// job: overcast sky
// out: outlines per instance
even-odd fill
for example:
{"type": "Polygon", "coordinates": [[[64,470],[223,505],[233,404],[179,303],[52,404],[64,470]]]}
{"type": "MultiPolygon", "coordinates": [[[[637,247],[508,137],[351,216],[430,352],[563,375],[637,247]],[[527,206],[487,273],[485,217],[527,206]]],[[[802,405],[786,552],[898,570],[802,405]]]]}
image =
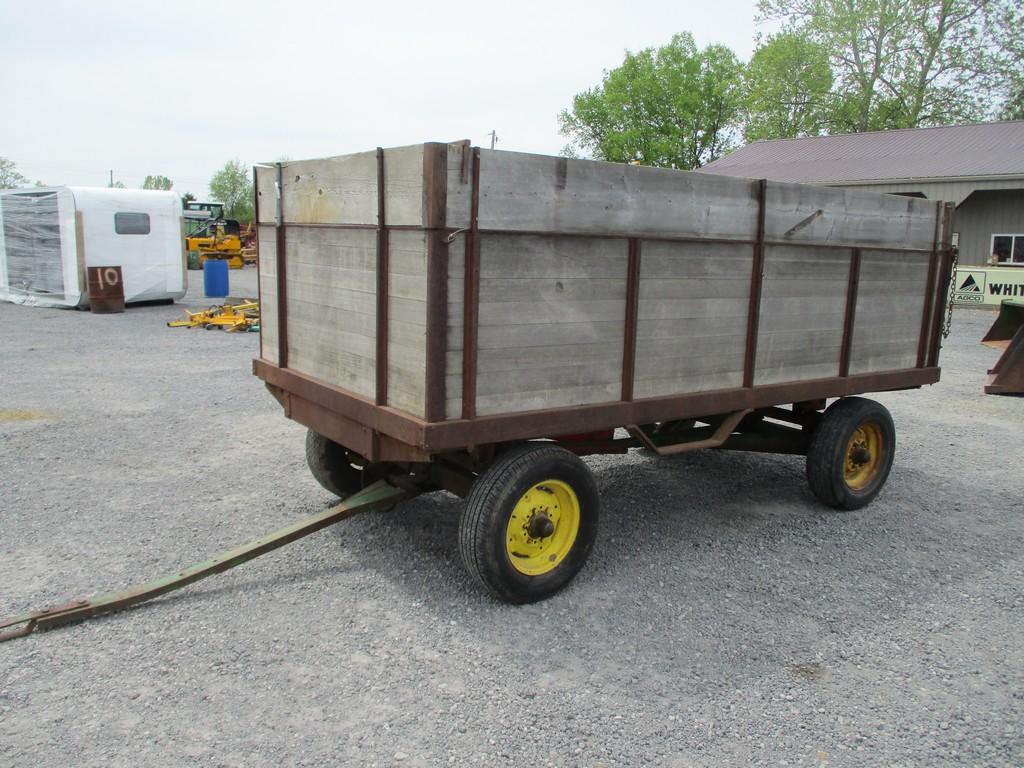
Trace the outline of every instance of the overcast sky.
{"type": "Polygon", "coordinates": [[[247,163],[342,154],[374,147],[466,138],[485,146],[492,127],[499,133],[498,148],[555,154],[567,143],[558,132],[557,115],[577,92],[599,83],[603,70],[619,65],[625,51],[663,44],[676,32],[690,30],[700,46],[721,41],[746,60],[754,49],[754,0],[650,2],[646,0],[514,2],[228,2],[114,2],[23,2],[0,0],[0,155],[13,159],[24,176],[50,184],[107,185],[109,168],[126,186],[140,186],[147,173],[170,176],[176,190],[206,197],[209,178],[229,158],[247,163]]]}

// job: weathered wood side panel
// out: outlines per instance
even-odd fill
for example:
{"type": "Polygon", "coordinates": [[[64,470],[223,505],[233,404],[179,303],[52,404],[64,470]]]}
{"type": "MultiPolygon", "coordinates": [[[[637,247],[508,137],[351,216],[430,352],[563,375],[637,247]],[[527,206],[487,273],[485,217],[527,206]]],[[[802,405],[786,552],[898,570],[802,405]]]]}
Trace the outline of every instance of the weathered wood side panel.
{"type": "Polygon", "coordinates": [[[864,250],[862,256],[856,315],[852,340],[850,374],[893,370],[914,367],[916,363],[929,261],[929,254],[912,254],[870,250],[864,250]]]}
{"type": "Polygon", "coordinates": [[[447,333],[446,390],[446,418],[451,419],[462,418],[462,386],[464,305],[464,283],[465,247],[464,240],[460,236],[448,248],[448,310],[447,333]]]}
{"type": "MultiPolygon", "coordinates": [[[[272,225],[276,222],[277,210],[277,200],[275,183],[276,179],[276,168],[269,165],[263,165],[256,168],[255,194],[258,199],[258,224],[272,225]]],[[[263,239],[260,244],[263,248],[263,239]]]]}
{"type": "Polygon", "coordinates": [[[447,201],[446,222],[448,226],[456,229],[469,227],[470,223],[471,199],[472,195],[471,162],[471,147],[464,151],[462,143],[448,144],[447,175],[447,201]]]}
{"type": "Polygon", "coordinates": [[[752,257],[752,248],[744,245],[642,241],[641,251],[634,396],[640,398],[742,386],[742,380],[752,257]]]}
{"type": "Polygon", "coordinates": [[[847,250],[821,250],[809,247],[771,246],[766,248],[754,383],[760,385],[838,376],[839,370],[851,252],[847,250]]]}
{"type": "Polygon", "coordinates": [[[838,245],[923,249],[930,249],[933,245],[936,211],[934,202],[915,198],[817,186],[775,182],[767,184],[765,234],[767,240],[838,245]]]}
{"type": "Polygon", "coordinates": [[[275,364],[279,363],[278,350],[277,302],[276,233],[275,228],[271,226],[259,226],[257,230],[259,245],[259,265],[260,311],[261,325],[260,330],[262,358],[275,364]]]}
{"type": "Polygon", "coordinates": [[[388,405],[421,417],[425,413],[427,245],[425,232],[416,230],[392,230],[390,234],[389,254],[388,369],[388,405]]]}
{"type": "MultiPolygon", "coordinates": [[[[372,151],[321,159],[283,162],[283,199],[286,223],[345,224],[376,225],[378,210],[377,169],[376,152],[372,151]]],[[[423,144],[384,150],[385,219],[389,225],[421,225],[423,220],[423,144]]],[[[257,169],[257,183],[260,223],[273,223],[276,214],[275,167],[257,169]]]]}
{"type": "MultiPolygon", "coordinates": [[[[490,235],[481,237],[480,321],[478,342],[477,413],[483,415],[617,400],[620,392],[623,347],[627,261],[627,243],[623,240],[582,238],[490,235]]],[[[461,395],[460,387],[448,397],[461,395]]]]}
{"type": "Polygon", "coordinates": [[[645,167],[488,150],[481,150],[481,188],[479,224],[480,228],[534,232],[603,233],[750,239],[755,236],[757,215],[756,182],[750,180],[645,167]]]}
{"type": "Polygon", "coordinates": [[[287,228],[286,251],[289,368],[366,397],[373,398],[375,392],[376,236],[373,230],[328,229],[294,226],[287,228]]]}

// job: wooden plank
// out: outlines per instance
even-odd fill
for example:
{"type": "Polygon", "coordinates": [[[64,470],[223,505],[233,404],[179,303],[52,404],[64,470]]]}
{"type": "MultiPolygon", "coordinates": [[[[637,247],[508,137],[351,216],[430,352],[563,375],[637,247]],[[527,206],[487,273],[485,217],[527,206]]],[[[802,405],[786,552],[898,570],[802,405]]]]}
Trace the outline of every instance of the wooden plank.
{"type": "Polygon", "coordinates": [[[626,309],[626,284],[629,248],[626,241],[612,239],[480,236],[480,293],[506,300],[479,302],[479,327],[477,337],[476,389],[478,396],[477,414],[527,410],[548,397],[551,403],[596,402],[621,395],[621,375],[626,309]],[[611,298],[591,299],[584,290],[567,297],[563,280],[582,279],[588,275],[614,276],[616,289],[602,288],[599,294],[611,298]],[[523,287],[541,289],[523,293],[523,287]]]}
{"type": "Polygon", "coordinates": [[[427,292],[426,315],[426,357],[424,418],[429,422],[444,420],[447,398],[445,394],[447,357],[448,249],[446,226],[447,200],[447,168],[448,150],[447,145],[436,143],[424,144],[422,153],[423,201],[423,225],[426,229],[426,274],[427,292]]]}
{"type": "Polygon", "coordinates": [[[481,149],[481,187],[480,228],[533,232],[592,233],[617,233],[650,237],[658,235],[727,238],[754,238],[757,212],[755,182],[744,179],[663,169],[481,149]]]}
{"type": "Polygon", "coordinates": [[[261,337],[261,357],[275,364],[278,363],[276,279],[276,236],[273,226],[261,226],[257,228],[260,258],[258,264],[260,293],[261,337]]]}
{"type": "Polygon", "coordinates": [[[425,406],[427,296],[427,236],[421,231],[393,230],[389,232],[389,315],[388,402],[393,407],[423,417],[425,406]]]}
{"type": "Polygon", "coordinates": [[[635,384],[634,397],[651,397],[741,384],[749,298],[752,251],[749,245],[678,243],[644,240],[640,273],[635,384]]]}
{"type": "Polygon", "coordinates": [[[758,362],[754,382],[761,385],[836,376],[839,372],[850,270],[850,260],[848,251],[770,245],[766,250],[758,341],[758,362]]]}
{"type": "Polygon", "coordinates": [[[861,278],[856,310],[857,326],[853,334],[850,356],[850,374],[913,367],[917,365],[921,318],[924,311],[930,254],[897,254],[883,251],[867,250],[862,253],[861,278]],[[902,263],[898,279],[889,281],[890,268],[897,256],[902,263]]]}
{"type": "Polygon", "coordinates": [[[782,241],[794,243],[812,243],[856,247],[904,248],[930,250],[933,242],[936,211],[933,202],[915,198],[844,189],[788,183],[772,182],[767,191],[765,233],[768,241],[782,241]]]}
{"type": "Polygon", "coordinates": [[[272,164],[256,165],[255,170],[256,179],[254,192],[256,200],[257,224],[263,224],[272,225],[276,222],[277,210],[276,181],[276,167],[272,164]]]}
{"type": "MultiPolygon", "coordinates": [[[[378,181],[376,151],[318,159],[282,162],[284,178],[283,202],[286,213],[285,223],[330,224],[376,226],[378,217],[378,181]]],[[[421,225],[423,213],[422,144],[384,150],[385,217],[390,225],[421,225]]],[[[263,182],[257,191],[262,202],[267,195],[273,194],[272,184],[263,182]]]]}
{"type": "Polygon", "coordinates": [[[286,247],[289,337],[291,366],[303,373],[364,396],[376,397],[376,259],[377,235],[373,230],[320,229],[289,226],[286,247]]]}

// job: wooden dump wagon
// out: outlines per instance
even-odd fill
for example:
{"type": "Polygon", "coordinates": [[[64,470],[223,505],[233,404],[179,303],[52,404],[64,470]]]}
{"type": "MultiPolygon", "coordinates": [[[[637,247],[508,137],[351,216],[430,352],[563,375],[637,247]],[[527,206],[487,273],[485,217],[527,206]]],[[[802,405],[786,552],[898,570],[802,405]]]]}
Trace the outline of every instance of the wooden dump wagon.
{"type": "Polygon", "coordinates": [[[890,472],[896,442],[892,418],[882,405],[852,394],[919,387],[939,380],[938,358],[951,268],[951,207],[932,200],[481,149],[463,143],[427,144],[259,167],[255,170],[262,316],[261,353],[253,368],[291,417],[309,428],[306,450],[312,472],[327,489],[343,497],[381,479],[414,491],[445,488],[467,499],[460,517],[460,548],[469,571],[497,596],[517,603],[540,599],[563,587],[583,565],[595,541],[599,504],[595,482],[579,456],[641,448],[663,455],[708,447],[806,455],[809,486],[822,502],[841,509],[860,508],[877,494],[890,472]]]}

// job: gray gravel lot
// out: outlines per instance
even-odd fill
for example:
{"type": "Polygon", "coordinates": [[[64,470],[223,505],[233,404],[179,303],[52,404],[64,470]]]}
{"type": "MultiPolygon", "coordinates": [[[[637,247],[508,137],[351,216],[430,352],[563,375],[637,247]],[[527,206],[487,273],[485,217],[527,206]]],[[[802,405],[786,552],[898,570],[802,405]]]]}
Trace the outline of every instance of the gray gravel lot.
{"type": "MultiPolygon", "coordinates": [[[[800,458],[706,452],[662,460],[641,453],[589,459],[603,498],[602,529],[590,564],[565,592],[542,604],[518,608],[496,603],[472,586],[458,559],[455,497],[433,493],[390,512],[360,516],[240,568],[134,610],[0,645],[0,765],[164,765],[915,766],[1024,766],[1024,524],[1021,519],[1024,399],[982,395],[985,373],[998,354],[977,344],[993,315],[962,310],[943,355],[944,381],[925,390],[881,395],[897,422],[899,449],[890,483],[872,507],[845,515],[821,508],[807,489],[800,458]]],[[[194,562],[323,508],[332,501],[304,468],[302,427],[288,421],[250,369],[259,337],[163,327],[180,307],[145,307],[112,316],[0,304],[0,411],[36,411],[36,418],[0,420],[0,616],[122,587],[194,562]]],[[[253,290],[254,272],[232,273],[234,294],[253,290]]]]}

